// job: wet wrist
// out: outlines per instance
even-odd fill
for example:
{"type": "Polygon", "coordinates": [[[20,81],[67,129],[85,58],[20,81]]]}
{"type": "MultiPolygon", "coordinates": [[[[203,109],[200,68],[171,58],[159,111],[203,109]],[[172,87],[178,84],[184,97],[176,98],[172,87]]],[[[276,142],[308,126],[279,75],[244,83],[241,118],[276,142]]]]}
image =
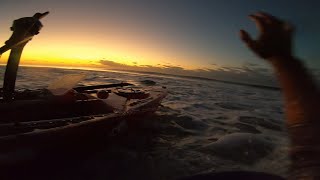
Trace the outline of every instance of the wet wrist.
{"type": "Polygon", "coordinates": [[[291,61],[295,61],[296,59],[291,55],[273,55],[275,56],[271,56],[267,58],[273,65],[290,63],[291,61]]]}
{"type": "Polygon", "coordinates": [[[298,68],[298,69],[303,67],[304,69],[304,66],[298,59],[293,56],[289,55],[287,57],[287,55],[285,56],[274,56],[267,58],[267,59],[275,69],[281,70],[288,69],[293,69],[298,68]]]}

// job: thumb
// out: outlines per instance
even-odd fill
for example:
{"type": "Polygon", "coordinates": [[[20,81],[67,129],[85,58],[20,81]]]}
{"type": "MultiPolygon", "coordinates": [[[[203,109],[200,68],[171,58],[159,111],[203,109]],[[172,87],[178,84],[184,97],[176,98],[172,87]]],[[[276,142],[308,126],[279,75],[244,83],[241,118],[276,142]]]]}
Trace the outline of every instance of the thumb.
{"type": "Polygon", "coordinates": [[[249,44],[253,42],[253,41],[249,34],[244,30],[240,30],[239,34],[241,39],[244,43],[249,44]]]}
{"type": "Polygon", "coordinates": [[[239,34],[242,41],[251,49],[256,52],[257,50],[257,45],[256,41],[252,39],[250,35],[245,31],[244,30],[240,30],[239,34]]]}

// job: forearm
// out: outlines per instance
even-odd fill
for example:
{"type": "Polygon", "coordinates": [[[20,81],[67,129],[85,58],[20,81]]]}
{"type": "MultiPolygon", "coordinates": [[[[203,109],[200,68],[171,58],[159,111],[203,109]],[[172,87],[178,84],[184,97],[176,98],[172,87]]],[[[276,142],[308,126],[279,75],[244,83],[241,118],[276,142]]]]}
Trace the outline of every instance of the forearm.
{"type": "Polygon", "coordinates": [[[292,162],[290,173],[294,179],[304,178],[308,178],[320,175],[320,120],[318,120],[320,116],[319,112],[320,102],[319,91],[311,76],[300,61],[292,57],[275,57],[270,59],[269,59],[274,67],[281,86],[283,90],[287,123],[289,134],[291,141],[291,150],[290,154],[292,162]]]}
{"type": "Polygon", "coordinates": [[[275,70],[276,75],[279,80],[284,95],[285,107],[288,125],[292,126],[296,124],[300,124],[303,122],[310,122],[315,120],[319,117],[318,110],[320,104],[319,97],[319,91],[311,75],[305,68],[303,64],[297,59],[292,57],[275,57],[270,59],[270,61],[273,66],[275,70]]]}

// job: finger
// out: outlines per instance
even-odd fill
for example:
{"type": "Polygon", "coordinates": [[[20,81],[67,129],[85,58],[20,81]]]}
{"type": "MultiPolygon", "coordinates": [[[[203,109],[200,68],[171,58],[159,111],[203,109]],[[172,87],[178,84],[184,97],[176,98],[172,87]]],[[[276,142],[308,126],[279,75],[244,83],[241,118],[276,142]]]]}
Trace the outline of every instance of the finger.
{"type": "Polygon", "coordinates": [[[256,43],[246,31],[242,30],[240,30],[239,34],[241,39],[247,46],[253,50],[257,49],[256,48],[256,43]]]}
{"type": "Polygon", "coordinates": [[[261,14],[261,13],[258,13],[254,14],[254,15],[262,19],[265,23],[266,24],[270,25],[271,23],[272,25],[272,22],[268,17],[261,14]]]}
{"type": "Polygon", "coordinates": [[[249,15],[249,18],[255,22],[256,26],[259,31],[264,32],[266,28],[267,24],[265,19],[263,17],[255,15],[249,15]]]}
{"type": "Polygon", "coordinates": [[[261,56],[259,52],[259,48],[257,42],[251,38],[249,34],[245,31],[244,30],[240,30],[239,34],[241,39],[242,39],[242,40],[248,47],[249,48],[258,55],[261,56]]]}
{"type": "Polygon", "coordinates": [[[255,14],[258,16],[264,18],[267,23],[272,24],[282,24],[283,22],[283,21],[274,16],[272,16],[272,15],[265,12],[259,12],[255,14]]]}
{"type": "Polygon", "coordinates": [[[251,43],[249,42],[253,41],[249,34],[245,31],[244,30],[240,30],[239,35],[242,41],[244,41],[246,43],[251,43]]]}

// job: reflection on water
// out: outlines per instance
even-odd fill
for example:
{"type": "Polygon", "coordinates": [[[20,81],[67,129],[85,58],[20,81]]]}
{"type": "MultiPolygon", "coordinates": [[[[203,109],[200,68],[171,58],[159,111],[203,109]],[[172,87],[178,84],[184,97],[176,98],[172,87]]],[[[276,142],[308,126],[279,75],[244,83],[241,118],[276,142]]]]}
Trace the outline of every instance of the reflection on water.
{"type": "MultiPolygon", "coordinates": [[[[10,153],[10,158],[5,158],[1,154],[0,159],[8,161],[14,161],[15,172],[19,170],[30,177],[59,179],[63,177],[67,179],[101,179],[112,178],[129,179],[133,177],[141,179],[173,179],[199,173],[223,171],[228,170],[250,170],[268,172],[285,176],[289,161],[287,155],[288,140],[284,126],[282,105],[280,92],[271,90],[203,80],[167,77],[163,76],[126,73],[46,68],[40,68],[22,67],[19,71],[17,83],[17,88],[44,88],[60,76],[68,74],[85,74],[86,76],[80,85],[90,85],[116,83],[124,81],[139,85],[151,85],[155,84],[168,87],[169,94],[156,114],[142,119],[138,126],[127,131],[115,137],[107,137],[101,140],[101,144],[89,145],[85,144],[77,149],[69,152],[54,151],[44,155],[34,154],[32,150],[25,149],[10,153]]],[[[5,169],[8,173],[12,166],[7,166],[5,169]]]]}

